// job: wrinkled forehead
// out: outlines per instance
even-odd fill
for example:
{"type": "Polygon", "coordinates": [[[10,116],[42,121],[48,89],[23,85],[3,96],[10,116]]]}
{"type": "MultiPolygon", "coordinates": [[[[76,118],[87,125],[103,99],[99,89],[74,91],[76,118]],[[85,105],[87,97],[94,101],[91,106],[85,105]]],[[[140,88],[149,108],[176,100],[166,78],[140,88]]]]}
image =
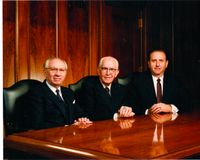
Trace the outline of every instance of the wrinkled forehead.
{"type": "Polygon", "coordinates": [[[118,69],[118,63],[115,59],[109,58],[105,58],[102,63],[102,67],[116,68],[118,69]]]}
{"type": "Polygon", "coordinates": [[[66,63],[63,63],[65,62],[59,59],[53,59],[49,61],[48,67],[57,68],[62,68],[67,69],[66,63]]]}

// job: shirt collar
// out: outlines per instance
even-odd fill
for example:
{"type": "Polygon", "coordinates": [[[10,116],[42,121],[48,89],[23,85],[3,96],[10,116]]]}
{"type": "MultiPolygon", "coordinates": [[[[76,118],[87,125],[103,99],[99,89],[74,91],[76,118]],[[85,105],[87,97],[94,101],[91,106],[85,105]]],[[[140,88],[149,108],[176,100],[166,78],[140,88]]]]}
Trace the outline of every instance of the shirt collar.
{"type": "Polygon", "coordinates": [[[100,78],[99,79],[103,87],[103,88],[107,88],[106,87],[110,89],[108,90],[111,90],[111,86],[112,84],[107,85],[109,86],[104,85],[100,78]]]}
{"type": "Polygon", "coordinates": [[[47,86],[48,86],[55,94],[57,89],[61,91],[61,87],[55,88],[55,87],[51,85],[46,81],[47,86]]]}
{"type": "Polygon", "coordinates": [[[157,81],[158,78],[159,78],[162,83],[163,81],[164,75],[160,76],[162,77],[158,77],[152,75],[153,81],[157,81]]]}

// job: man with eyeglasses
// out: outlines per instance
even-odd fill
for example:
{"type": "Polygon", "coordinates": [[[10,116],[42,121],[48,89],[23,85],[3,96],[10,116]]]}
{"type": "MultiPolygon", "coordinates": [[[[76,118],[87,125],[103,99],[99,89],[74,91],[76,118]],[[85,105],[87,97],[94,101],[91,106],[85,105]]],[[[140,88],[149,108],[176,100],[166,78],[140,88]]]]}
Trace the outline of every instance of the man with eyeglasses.
{"type": "Polygon", "coordinates": [[[119,73],[119,63],[114,57],[108,56],[100,59],[99,65],[97,70],[98,76],[94,76],[87,79],[83,81],[80,94],[78,96],[78,101],[80,105],[88,115],[90,119],[91,120],[95,121],[99,120],[110,119],[117,117],[130,117],[134,115],[133,111],[132,113],[132,109],[133,108],[124,106],[120,108],[124,94],[125,90],[124,86],[121,85],[115,82],[114,81],[117,76],[119,73]]]}
{"type": "Polygon", "coordinates": [[[46,78],[43,83],[30,91],[26,96],[26,106],[27,110],[25,112],[25,117],[28,129],[35,129],[48,128],[67,125],[74,123],[84,123],[86,124],[91,122],[86,116],[81,109],[77,104],[74,98],[74,93],[70,89],[61,86],[66,77],[67,71],[67,63],[63,60],[59,58],[50,58],[45,61],[44,66],[44,73],[46,78]]]}

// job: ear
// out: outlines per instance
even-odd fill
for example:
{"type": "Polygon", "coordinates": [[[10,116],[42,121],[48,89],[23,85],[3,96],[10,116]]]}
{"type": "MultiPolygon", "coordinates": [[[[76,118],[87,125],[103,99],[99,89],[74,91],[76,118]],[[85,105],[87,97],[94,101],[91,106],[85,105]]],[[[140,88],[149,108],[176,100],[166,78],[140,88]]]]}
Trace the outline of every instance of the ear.
{"type": "Polygon", "coordinates": [[[119,73],[119,70],[116,70],[115,77],[117,77],[119,73]]]}
{"type": "Polygon", "coordinates": [[[166,69],[168,66],[168,59],[166,62],[166,69]]]}
{"type": "Polygon", "coordinates": [[[148,68],[150,68],[150,62],[148,60],[147,65],[148,63],[148,68]]]}
{"type": "Polygon", "coordinates": [[[100,75],[100,68],[97,68],[97,75],[100,75]]]}

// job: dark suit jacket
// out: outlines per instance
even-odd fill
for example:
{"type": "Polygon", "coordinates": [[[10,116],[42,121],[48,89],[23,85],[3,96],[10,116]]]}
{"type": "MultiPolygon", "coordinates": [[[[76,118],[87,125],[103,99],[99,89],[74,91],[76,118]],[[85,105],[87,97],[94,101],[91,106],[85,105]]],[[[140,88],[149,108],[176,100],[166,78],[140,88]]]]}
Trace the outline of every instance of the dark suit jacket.
{"type": "Polygon", "coordinates": [[[82,85],[81,91],[78,96],[78,101],[80,105],[84,110],[87,114],[89,116],[90,120],[96,121],[97,120],[109,119],[113,118],[114,113],[116,113],[121,106],[124,94],[124,86],[121,85],[117,83],[113,82],[111,88],[111,96],[109,95],[103,87],[100,81],[98,76],[96,77],[91,77],[85,80],[84,81],[82,85]]]}
{"type": "Polygon", "coordinates": [[[64,101],[60,100],[50,89],[47,85],[45,81],[38,87],[32,89],[26,96],[25,104],[26,106],[25,114],[26,124],[25,124],[28,129],[36,129],[47,128],[66,125],[71,124],[75,121],[74,120],[80,117],[84,117],[86,116],[82,111],[80,107],[76,104],[74,97],[74,92],[69,89],[61,86],[61,90],[64,101]]]}
{"type": "MultiPolygon", "coordinates": [[[[149,72],[144,72],[137,77],[132,81],[128,87],[128,91],[124,102],[124,105],[132,106],[133,107],[133,111],[137,114],[144,114],[146,109],[150,108],[153,104],[157,103],[155,90],[154,88],[152,76],[149,72]]],[[[179,110],[180,111],[188,111],[190,107],[190,100],[189,95],[183,85],[181,81],[181,80],[167,74],[164,75],[163,86],[163,98],[162,102],[165,103],[170,104],[174,104],[179,110]]]]}

